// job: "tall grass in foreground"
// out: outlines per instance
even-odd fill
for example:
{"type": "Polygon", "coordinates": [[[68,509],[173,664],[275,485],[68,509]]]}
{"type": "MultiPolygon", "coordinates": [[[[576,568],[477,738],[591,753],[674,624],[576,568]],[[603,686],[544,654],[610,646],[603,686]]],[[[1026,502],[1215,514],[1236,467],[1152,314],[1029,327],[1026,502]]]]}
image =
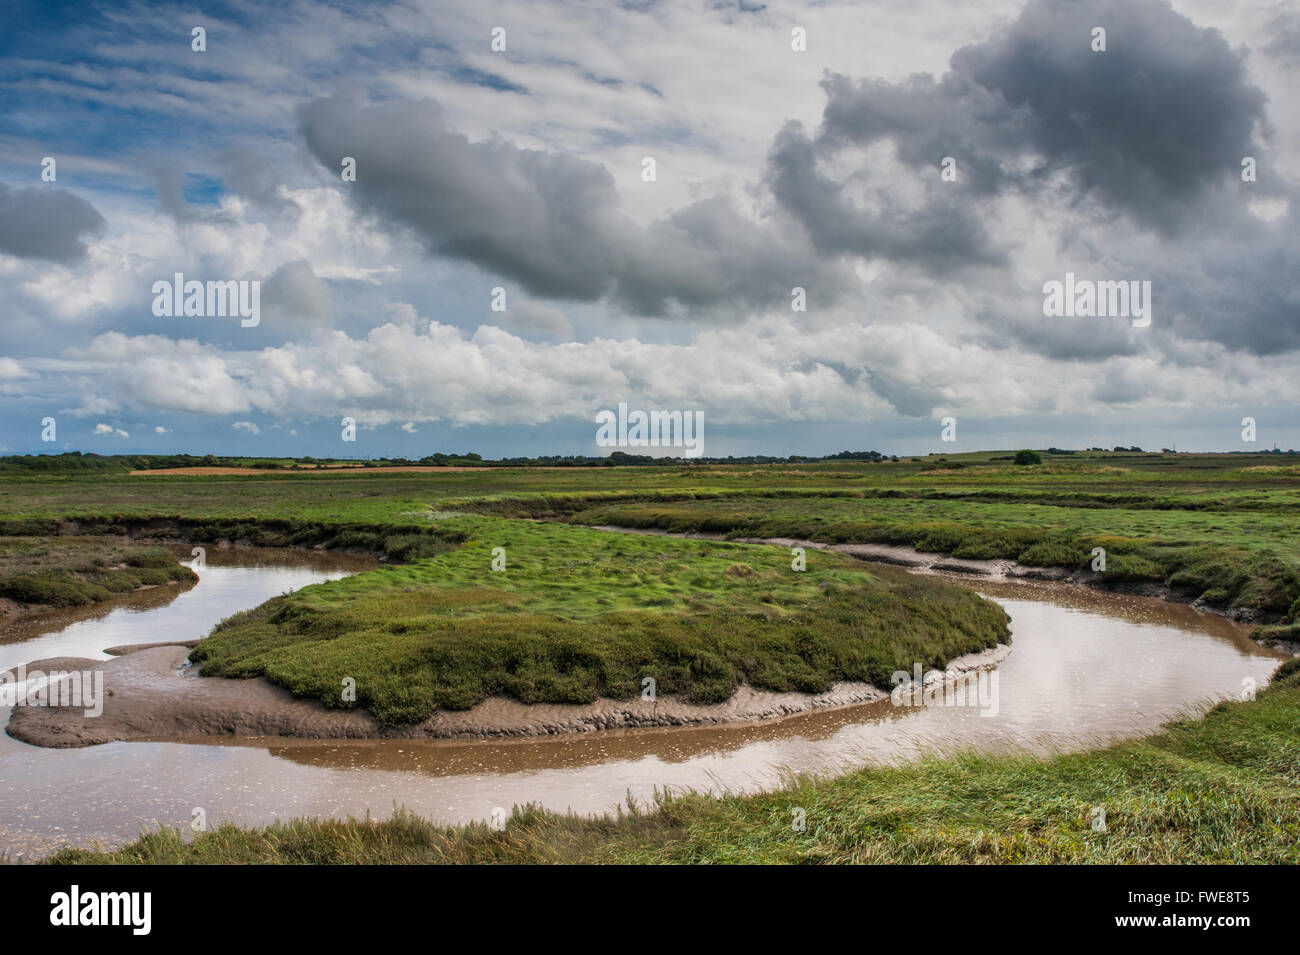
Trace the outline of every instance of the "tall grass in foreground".
{"type": "Polygon", "coordinates": [[[1300,863],[1300,660],[1281,666],[1272,685],[1251,702],[1221,703],[1200,719],[1171,724],[1154,736],[1093,751],[1046,758],[965,755],[891,768],[869,768],[832,781],[801,777],[776,793],[713,799],[696,795],[662,799],[653,806],[595,820],[518,807],[502,832],[481,824],[444,828],[403,812],[384,822],[296,820],[253,830],[226,824],[187,843],[176,830],[156,831],[117,851],[65,850],[46,861],[54,864],[641,863],[1300,863]],[[806,831],[796,832],[791,823],[793,808],[806,810],[806,831]],[[1106,831],[1091,828],[1093,807],[1105,808],[1106,831]]]}

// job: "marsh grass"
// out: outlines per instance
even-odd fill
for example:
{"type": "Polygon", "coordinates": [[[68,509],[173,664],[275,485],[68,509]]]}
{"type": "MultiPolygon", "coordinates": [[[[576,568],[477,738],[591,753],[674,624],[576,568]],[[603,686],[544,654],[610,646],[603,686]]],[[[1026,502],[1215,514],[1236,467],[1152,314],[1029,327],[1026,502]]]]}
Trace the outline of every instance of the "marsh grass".
{"type": "Polygon", "coordinates": [[[967,754],[886,768],[866,768],[836,779],[796,778],[780,790],[753,796],[682,795],[595,819],[517,806],[502,832],[483,824],[443,827],[400,811],[387,821],[296,820],[248,830],[225,824],[188,842],[175,830],[155,831],[116,851],[68,849],[45,861],[55,864],[316,864],[794,863],[1293,864],[1300,862],[1300,664],[1292,660],[1276,673],[1272,683],[1251,702],[1222,702],[1200,719],[1175,722],[1156,735],[1091,751],[1050,757],[967,754]],[[790,824],[795,807],[806,811],[806,831],[798,832],[790,824]],[[1105,808],[1105,832],[1092,829],[1093,809],[1105,808]]]}
{"type": "Polygon", "coordinates": [[[385,725],[420,722],[441,709],[466,709],[494,695],[531,703],[591,703],[599,697],[635,699],[646,676],[655,678],[658,693],[701,704],[725,702],[742,683],[777,691],[823,692],[839,681],[862,681],[887,689],[894,671],[943,665],[953,658],[1007,640],[1007,615],[996,605],[943,580],[919,578],[889,567],[874,572],[841,555],[814,553],[805,572],[792,571],[788,551],[769,547],[613,534],[578,527],[468,517],[454,524],[470,542],[438,557],[302,589],[222,622],[192,654],[207,676],[260,677],[331,707],[351,706],[338,692],[345,676],[356,680],[357,704],[385,725]],[[506,570],[491,571],[492,547],[505,547],[506,570]]]}
{"type": "MultiPolygon", "coordinates": [[[[795,538],[827,543],[886,543],[969,559],[1010,559],[1026,565],[1088,569],[1094,547],[1104,547],[1107,557],[1102,579],[1114,583],[1149,582],[1164,585],[1181,597],[1271,621],[1293,622],[1291,608],[1300,595],[1300,559],[1292,537],[1265,551],[1244,536],[1189,534],[1171,519],[1174,532],[1187,535],[1170,540],[1061,524],[1073,514],[1019,508],[1018,526],[1006,524],[1012,507],[986,508],[970,502],[959,505],[945,504],[943,513],[958,519],[936,520],[919,510],[907,521],[849,520],[854,511],[880,511],[877,506],[838,500],[789,501],[776,508],[763,499],[734,500],[664,504],[635,502],[577,510],[567,518],[577,524],[659,530],[671,533],[713,533],[735,538],[795,538]]],[[[1128,524],[1122,512],[1107,511],[1111,526],[1128,524]]],[[[1296,530],[1295,519],[1287,516],[1275,528],[1296,530]]]]}
{"type": "Polygon", "coordinates": [[[172,582],[191,582],[198,579],[191,569],[182,565],[177,557],[161,547],[143,547],[100,537],[0,537],[0,596],[31,608],[63,608],[87,605],[146,586],[172,582]]]}
{"type": "MultiPolygon", "coordinates": [[[[354,675],[367,704],[388,720],[414,719],[438,706],[464,706],[492,691],[533,699],[586,699],[592,692],[622,693],[651,666],[682,694],[708,700],[742,678],[808,688],[849,672],[871,677],[890,664],[889,652],[942,655],[987,642],[1004,623],[985,609],[891,569],[869,570],[832,554],[810,551],[805,575],[790,572],[788,551],[728,543],[602,534],[579,525],[602,524],[752,537],[895,543],[967,556],[1082,569],[1095,545],[1108,550],[1107,573],[1117,584],[1159,583],[1186,597],[1260,616],[1278,639],[1294,638],[1300,625],[1300,495],[1295,466],[1255,455],[1044,454],[1044,465],[1012,467],[1002,451],[868,464],[852,462],[414,474],[175,477],[0,477],[0,534],[55,536],[72,525],[130,534],[157,521],[211,539],[248,534],[269,545],[360,547],[407,563],[299,591],[226,621],[202,648],[215,669],[267,675],[327,703],[336,701],[340,676],[354,675]],[[493,546],[507,548],[507,570],[489,571],[493,546]]],[[[443,827],[400,813],[389,821],[295,821],[252,831],[225,825],[188,843],[168,829],[108,855],[70,849],[55,862],[1262,862],[1300,862],[1300,666],[1288,663],[1253,703],[1228,703],[1143,740],[1052,758],[967,755],[855,772],[835,780],[798,779],[780,791],[749,797],[679,796],[598,820],[518,808],[503,833],[482,825],[443,827]],[[1106,808],[1107,832],[1090,829],[1092,807],[1106,808]],[[807,832],[791,829],[791,808],[807,810],[807,832]]]]}

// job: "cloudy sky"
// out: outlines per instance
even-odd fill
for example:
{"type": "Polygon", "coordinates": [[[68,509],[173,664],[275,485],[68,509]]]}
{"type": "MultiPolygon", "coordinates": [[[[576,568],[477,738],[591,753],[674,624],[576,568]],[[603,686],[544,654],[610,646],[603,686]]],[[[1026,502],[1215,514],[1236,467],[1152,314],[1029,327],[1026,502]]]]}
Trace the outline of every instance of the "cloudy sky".
{"type": "Polygon", "coordinates": [[[61,3],[9,4],[0,50],[0,450],[420,456],[440,450],[506,454],[597,453],[595,412],[618,406],[702,411],[707,455],[1111,445],[1233,450],[1300,446],[1300,109],[1300,5],[1282,0],[903,0],[810,3],[641,0],[635,2],[61,3]],[[1151,282],[1150,326],[1115,317],[1045,317],[1044,284],[1072,274],[1087,280],[1151,282]],[[154,284],[179,272],[189,281],[260,281],[260,324],[245,328],[237,318],[154,315],[154,284]],[[1257,419],[1259,444],[1242,445],[1241,418],[1257,419]],[[941,418],[957,418],[957,443],[940,442],[941,418]],[[356,444],[341,441],[342,417],[358,421],[356,444]],[[56,419],[57,442],[41,442],[43,418],[56,419]]]}

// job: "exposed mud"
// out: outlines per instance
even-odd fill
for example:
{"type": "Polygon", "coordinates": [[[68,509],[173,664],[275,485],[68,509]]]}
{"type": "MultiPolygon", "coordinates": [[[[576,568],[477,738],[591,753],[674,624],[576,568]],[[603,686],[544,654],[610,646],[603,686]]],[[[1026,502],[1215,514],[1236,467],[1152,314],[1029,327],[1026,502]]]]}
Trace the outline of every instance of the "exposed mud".
{"type": "MultiPolygon", "coordinates": [[[[839,683],[823,694],[771,692],[744,685],[724,704],[698,705],[666,697],[655,701],[602,699],[582,705],[524,704],[508,698],[491,698],[466,711],[442,711],[420,724],[385,728],[360,710],[328,708],[315,701],[300,699],[262,679],[201,678],[188,663],[188,643],[130,644],[107,649],[117,660],[60,660],[62,670],[78,667],[103,670],[109,693],[101,716],[89,718],[76,708],[18,707],[13,711],[7,731],[16,739],[46,747],[77,747],[124,740],[169,740],[221,735],[329,739],[438,738],[449,739],[535,737],[606,730],[769,721],[823,709],[858,705],[886,698],[887,692],[865,683],[839,683]]],[[[887,544],[828,544],[790,538],[736,539],[741,543],[835,551],[863,559],[906,567],[916,572],[962,574],[995,582],[1032,580],[1084,585],[1136,595],[1177,599],[1161,585],[1114,587],[1097,573],[1021,565],[1011,559],[969,560],[887,544]]],[[[1000,643],[996,648],[958,658],[949,665],[946,680],[968,671],[997,667],[1012,650],[1000,643]]],[[[602,527],[620,533],[666,534],[662,531],[602,527]]],[[[671,534],[702,539],[720,539],[715,534],[671,534]]]]}
{"type": "MultiPolygon", "coordinates": [[[[297,737],[323,739],[360,738],[478,738],[533,737],[611,729],[739,723],[782,718],[819,709],[867,703],[886,698],[889,694],[866,683],[839,683],[823,694],[772,692],[744,686],[722,705],[696,705],[670,698],[624,701],[602,698],[588,705],[530,705],[506,698],[491,698],[466,711],[442,711],[420,724],[384,728],[361,710],[329,709],[315,701],[299,699],[261,679],[202,678],[188,663],[188,650],[183,644],[146,647],[108,661],[62,658],[30,664],[30,669],[103,671],[106,693],[101,715],[88,717],[81,708],[29,706],[14,707],[8,727],[10,737],[44,747],[77,747],[117,741],[187,739],[216,735],[297,737]]],[[[1010,653],[1011,647],[1001,645],[951,661],[944,678],[997,666],[1010,653]]]]}

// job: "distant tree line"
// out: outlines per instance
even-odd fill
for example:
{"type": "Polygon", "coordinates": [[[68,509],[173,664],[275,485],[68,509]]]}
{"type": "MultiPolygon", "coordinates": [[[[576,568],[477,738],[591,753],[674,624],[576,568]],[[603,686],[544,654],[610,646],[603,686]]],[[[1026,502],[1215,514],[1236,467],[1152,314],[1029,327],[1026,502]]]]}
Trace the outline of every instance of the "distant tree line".
{"type": "MultiPolygon", "coordinates": [[[[372,468],[415,466],[498,468],[503,467],[561,467],[678,466],[721,464],[758,465],[799,464],[838,461],[869,462],[899,462],[898,456],[872,451],[844,451],[822,456],[791,455],[787,456],[750,455],[742,456],[676,458],[612,451],[608,456],[556,455],[486,459],[474,452],[450,454],[439,452],[416,459],[395,456],[371,459],[323,459],[312,456],[266,459],[243,456],[173,454],[103,455],[73,451],[56,454],[0,455],[0,474],[62,474],[89,473],[118,474],[132,471],[195,467],[222,467],[279,470],[297,470],[346,466],[372,468]]],[[[1023,450],[1014,455],[989,458],[991,462],[1015,459],[1018,464],[1032,463],[1038,452],[1023,450]]],[[[1232,453],[1256,455],[1296,455],[1293,450],[1264,449],[1232,453]]],[[[1067,456],[1077,452],[1052,447],[1042,453],[1067,456]]],[[[1138,446],[1116,446],[1112,452],[1143,452],[1138,446]]],[[[1089,451],[1107,453],[1109,449],[1090,447],[1089,451]]],[[[914,457],[909,460],[919,463],[923,459],[914,457]]],[[[954,463],[948,467],[966,466],[954,463]]]]}
{"type": "Polygon", "coordinates": [[[845,451],[820,457],[799,455],[781,456],[756,455],[717,457],[671,458],[614,451],[607,456],[562,455],[522,456],[486,460],[477,452],[437,453],[414,459],[399,456],[359,460],[307,456],[288,458],[178,454],[104,455],[76,451],[57,454],[29,454],[0,456],[0,474],[126,473],[130,471],[201,467],[223,467],[278,470],[296,470],[345,466],[376,468],[406,466],[468,467],[576,467],[655,466],[697,464],[793,464],[826,461],[862,461],[875,462],[899,459],[874,451],[845,451]]]}

